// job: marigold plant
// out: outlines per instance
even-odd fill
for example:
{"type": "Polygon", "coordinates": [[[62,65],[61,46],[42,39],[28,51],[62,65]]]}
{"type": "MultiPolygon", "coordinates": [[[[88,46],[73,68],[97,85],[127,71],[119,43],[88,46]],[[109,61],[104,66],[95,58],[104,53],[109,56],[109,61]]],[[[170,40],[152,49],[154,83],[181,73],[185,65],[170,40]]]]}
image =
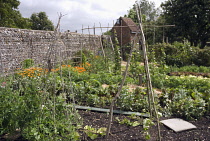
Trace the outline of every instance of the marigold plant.
{"type": "Polygon", "coordinates": [[[77,72],[81,73],[86,71],[87,70],[83,67],[79,67],[78,66],[74,67],[77,72]]]}
{"type": "Polygon", "coordinates": [[[29,77],[34,77],[39,76],[43,73],[45,72],[44,69],[37,67],[33,67],[31,68],[25,69],[17,73],[20,75],[24,77],[26,76],[29,77]]]}

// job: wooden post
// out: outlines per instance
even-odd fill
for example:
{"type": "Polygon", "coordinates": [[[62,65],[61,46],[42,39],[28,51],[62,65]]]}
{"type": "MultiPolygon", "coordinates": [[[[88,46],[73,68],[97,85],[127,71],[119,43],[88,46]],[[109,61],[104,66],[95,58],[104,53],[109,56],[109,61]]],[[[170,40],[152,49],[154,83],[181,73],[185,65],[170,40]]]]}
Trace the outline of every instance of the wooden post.
{"type": "Polygon", "coordinates": [[[146,74],[147,83],[147,87],[149,99],[148,99],[149,101],[148,102],[153,104],[151,105],[150,106],[150,114],[151,118],[153,114],[152,111],[154,110],[155,117],[157,121],[158,134],[159,140],[160,141],[161,141],[160,128],[160,123],[158,114],[156,109],[154,96],[152,86],[150,74],[148,59],[147,54],[146,47],[146,43],[144,34],[142,25],[141,12],[140,6],[139,6],[137,2],[136,5],[136,10],[137,16],[139,23],[140,33],[141,39],[141,43],[144,55],[144,63],[146,74]]]}
{"type": "Polygon", "coordinates": [[[102,31],[103,33],[101,23],[99,21],[101,31],[101,35],[103,34],[102,31]]]}
{"type": "Polygon", "coordinates": [[[144,75],[140,74],[139,75],[139,86],[142,86],[143,78],[142,80],[143,77],[142,76],[144,75]]]}
{"type": "Polygon", "coordinates": [[[122,17],[120,20],[120,25],[121,27],[120,28],[121,32],[120,33],[121,33],[120,37],[121,35],[120,39],[121,37],[120,42],[120,47],[121,57],[121,61],[123,61],[123,49],[122,42],[123,38],[122,40],[123,33],[122,32],[123,32],[122,27],[123,26],[122,23],[122,17]]]}
{"type": "Polygon", "coordinates": [[[106,55],[105,57],[105,52],[103,48],[102,39],[101,41],[102,35],[98,38],[100,38],[100,42],[103,55],[103,56],[105,60],[106,55]]]}
{"type": "Polygon", "coordinates": [[[94,27],[93,30],[95,36],[95,22],[94,24],[94,27]]]}
{"type": "Polygon", "coordinates": [[[111,45],[113,52],[114,50],[114,48],[113,43],[111,37],[109,37],[109,38],[111,45]]]}

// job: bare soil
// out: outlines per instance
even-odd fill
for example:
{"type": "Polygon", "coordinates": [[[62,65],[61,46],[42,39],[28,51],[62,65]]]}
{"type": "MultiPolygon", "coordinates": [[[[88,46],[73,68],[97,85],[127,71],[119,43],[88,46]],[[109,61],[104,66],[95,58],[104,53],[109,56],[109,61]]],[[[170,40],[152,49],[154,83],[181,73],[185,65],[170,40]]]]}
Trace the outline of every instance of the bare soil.
{"type": "MultiPolygon", "coordinates": [[[[197,129],[190,130],[188,131],[184,131],[177,133],[172,130],[161,124],[161,136],[162,141],[210,141],[210,117],[204,117],[196,121],[189,121],[197,127],[197,129]]],[[[115,119],[117,117],[120,119],[128,118],[128,117],[124,115],[114,114],[113,123],[111,129],[111,133],[108,138],[100,137],[94,140],[97,141],[146,141],[146,140],[143,134],[143,130],[142,125],[141,125],[134,127],[123,124],[119,124],[115,119]]],[[[106,113],[93,112],[89,111],[80,110],[79,113],[83,118],[84,127],[86,124],[95,128],[107,127],[108,121],[108,114],[106,113]]],[[[149,132],[151,136],[152,137],[148,140],[150,141],[154,141],[158,140],[157,126],[155,125],[150,128],[149,132]]],[[[86,134],[82,134],[82,141],[89,141],[91,140],[86,134]]],[[[165,119],[167,118],[163,118],[161,119],[165,119]]]]}

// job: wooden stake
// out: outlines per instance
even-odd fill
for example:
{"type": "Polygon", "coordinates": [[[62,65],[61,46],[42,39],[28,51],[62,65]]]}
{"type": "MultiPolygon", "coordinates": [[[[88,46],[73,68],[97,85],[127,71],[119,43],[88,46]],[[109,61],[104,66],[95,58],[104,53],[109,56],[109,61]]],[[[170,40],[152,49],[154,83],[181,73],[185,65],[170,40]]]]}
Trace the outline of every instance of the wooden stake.
{"type": "Polygon", "coordinates": [[[135,41],[137,37],[138,33],[136,33],[134,38],[133,39],[133,44],[131,48],[128,60],[126,66],[125,72],[120,86],[117,93],[114,98],[113,98],[111,103],[110,108],[109,118],[108,125],[106,133],[106,138],[108,137],[111,129],[111,125],[113,118],[113,109],[115,102],[120,95],[123,86],[128,72],[128,68],[131,60],[133,49],[135,45],[135,41]]]}
{"type": "Polygon", "coordinates": [[[140,33],[141,39],[141,43],[143,51],[144,57],[144,63],[146,74],[147,81],[147,85],[148,89],[147,87],[149,98],[149,103],[152,103],[152,105],[150,105],[150,117],[152,117],[153,113],[152,114],[153,109],[155,114],[157,121],[158,129],[158,133],[159,141],[161,141],[160,128],[160,123],[158,115],[156,108],[154,97],[152,86],[150,74],[148,59],[147,55],[146,46],[145,38],[142,25],[141,12],[140,7],[137,2],[136,5],[136,10],[137,16],[139,23],[140,33]],[[153,104],[153,108],[152,107],[153,104]]]}

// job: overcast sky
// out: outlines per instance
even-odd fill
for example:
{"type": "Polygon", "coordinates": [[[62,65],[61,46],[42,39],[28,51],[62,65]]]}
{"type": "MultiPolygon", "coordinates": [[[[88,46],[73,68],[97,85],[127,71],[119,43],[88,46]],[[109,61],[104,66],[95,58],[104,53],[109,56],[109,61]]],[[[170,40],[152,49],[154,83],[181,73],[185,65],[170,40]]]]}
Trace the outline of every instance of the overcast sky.
{"type": "MultiPolygon", "coordinates": [[[[65,17],[62,17],[60,27],[61,25],[61,30],[62,32],[68,30],[72,32],[76,31],[76,29],[78,33],[82,33],[82,24],[84,28],[90,27],[94,27],[94,23],[96,27],[100,27],[100,22],[102,27],[113,26],[113,21],[116,22],[116,19],[127,14],[127,11],[132,7],[136,0],[19,0],[20,2],[19,10],[21,13],[23,17],[28,18],[30,17],[32,13],[46,12],[47,15],[50,20],[56,25],[58,20],[58,13],[62,13],[65,17]]],[[[155,2],[157,8],[158,7],[159,7],[161,3],[165,1],[166,0],[149,0],[155,2]]],[[[101,29],[97,29],[95,33],[99,34],[101,33],[101,29]]],[[[88,33],[88,29],[84,31],[84,33],[88,33]]],[[[107,31],[107,29],[103,29],[102,33],[103,32],[107,31]]],[[[89,31],[92,35],[93,34],[93,30],[89,31]]]]}

